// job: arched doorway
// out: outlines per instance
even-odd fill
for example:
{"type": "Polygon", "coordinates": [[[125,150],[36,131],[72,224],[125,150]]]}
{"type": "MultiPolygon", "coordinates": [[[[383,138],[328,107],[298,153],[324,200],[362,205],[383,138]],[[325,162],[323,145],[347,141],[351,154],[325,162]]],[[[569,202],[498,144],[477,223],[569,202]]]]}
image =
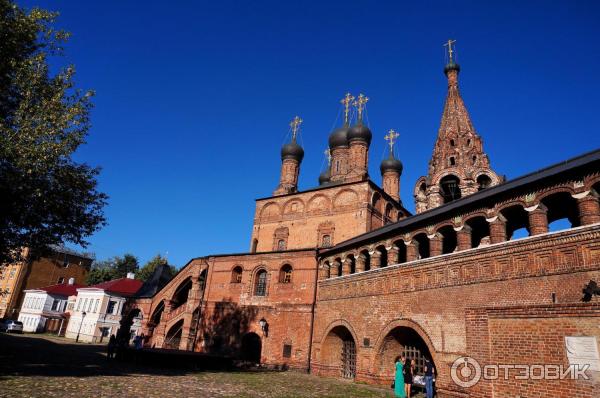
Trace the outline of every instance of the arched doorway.
{"type": "Polygon", "coordinates": [[[241,346],[241,358],[244,360],[257,363],[260,363],[261,357],[262,344],[261,339],[256,333],[251,332],[244,335],[242,339],[241,346]]]}
{"type": "Polygon", "coordinates": [[[183,325],[184,321],[185,320],[181,319],[172,326],[169,330],[166,335],[164,344],[163,348],[170,349],[179,349],[181,340],[183,325]]]}
{"type": "Polygon", "coordinates": [[[433,358],[427,345],[423,339],[415,330],[408,326],[397,326],[388,332],[381,343],[376,355],[375,371],[383,378],[392,380],[394,376],[395,366],[395,359],[400,356],[404,355],[409,362],[415,360],[415,374],[424,375],[424,366],[426,357],[434,363],[433,358]]]}
{"type": "Polygon", "coordinates": [[[321,352],[323,364],[330,368],[338,369],[340,376],[347,379],[354,379],[356,375],[356,344],[352,335],[346,327],[341,325],[333,328],[328,334],[323,343],[321,352]]]}

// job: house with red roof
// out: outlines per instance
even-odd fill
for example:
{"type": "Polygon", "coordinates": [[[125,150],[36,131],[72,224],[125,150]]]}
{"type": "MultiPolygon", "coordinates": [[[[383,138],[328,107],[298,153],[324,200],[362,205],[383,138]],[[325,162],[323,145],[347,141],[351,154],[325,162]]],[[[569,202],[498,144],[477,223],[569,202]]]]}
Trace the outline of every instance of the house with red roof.
{"type": "MultiPolygon", "coordinates": [[[[143,282],[135,279],[133,273],[128,273],[127,277],[105,282],[91,286],[78,288],[65,336],[78,341],[89,342],[106,342],[111,334],[116,334],[119,327],[123,308],[128,298],[133,297],[142,286],[143,282]]],[[[132,327],[132,333],[136,333],[135,327],[132,327]]]]}
{"type": "Polygon", "coordinates": [[[36,289],[30,289],[24,290],[24,297],[19,314],[18,320],[23,323],[23,330],[26,332],[53,332],[59,334],[63,334],[68,322],[68,314],[67,305],[69,297],[77,294],[77,289],[86,286],[74,283],[74,278],[70,278],[68,282],[48,286],[36,289]]]}

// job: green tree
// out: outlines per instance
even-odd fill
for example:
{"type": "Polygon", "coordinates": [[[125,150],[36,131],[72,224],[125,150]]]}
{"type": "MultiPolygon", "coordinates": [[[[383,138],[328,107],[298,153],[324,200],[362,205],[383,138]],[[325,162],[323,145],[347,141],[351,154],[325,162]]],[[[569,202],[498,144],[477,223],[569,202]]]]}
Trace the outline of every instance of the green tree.
{"type": "Polygon", "coordinates": [[[117,256],[101,261],[94,262],[86,280],[87,285],[91,285],[101,283],[107,281],[126,277],[128,272],[137,273],[139,267],[138,260],[134,255],[128,253],[121,256],[117,256]]]}
{"type": "MultiPolygon", "coordinates": [[[[150,279],[155,270],[158,265],[168,264],[167,259],[158,254],[148,261],[139,271],[136,275],[136,279],[142,280],[144,282],[150,279]]],[[[177,273],[177,269],[174,266],[170,265],[168,267],[171,278],[177,273]]]]}
{"type": "Polygon", "coordinates": [[[93,285],[108,281],[113,279],[113,273],[111,269],[97,269],[93,268],[89,273],[86,280],[86,285],[93,285]]]}
{"type": "Polygon", "coordinates": [[[128,253],[121,257],[115,257],[114,262],[114,275],[115,279],[120,278],[126,277],[127,273],[131,272],[133,273],[137,273],[139,266],[138,259],[133,255],[128,253]]]}
{"type": "Polygon", "coordinates": [[[85,247],[87,243],[86,238],[106,224],[103,210],[108,196],[97,190],[98,169],[73,161],[72,155],[83,143],[90,127],[89,112],[92,106],[91,99],[93,93],[76,89],[73,79],[75,71],[73,65],[62,68],[55,73],[50,72],[48,57],[62,56],[62,46],[69,37],[69,33],[54,28],[53,24],[58,14],[35,8],[27,12],[9,0],[0,0],[0,264],[16,260],[25,246],[31,248],[34,254],[41,254],[47,250],[48,245],[69,242],[85,247]]]}

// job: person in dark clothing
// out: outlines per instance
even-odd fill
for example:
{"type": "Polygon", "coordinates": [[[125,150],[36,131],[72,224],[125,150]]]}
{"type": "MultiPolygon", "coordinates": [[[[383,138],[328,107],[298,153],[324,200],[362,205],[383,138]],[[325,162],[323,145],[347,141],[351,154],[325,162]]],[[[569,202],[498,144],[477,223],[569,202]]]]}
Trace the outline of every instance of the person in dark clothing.
{"type": "Polygon", "coordinates": [[[413,382],[413,378],[415,366],[415,361],[406,359],[405,361],[405,365],[403,369],[404,373],[405,391],[407,397],[411,397],[411,391],[413,382]]]}
{"type": "Polygon", "coordinates": [[[117,346],[116,339],[116,338],[114,334],[112,334],[109,339],[109,341],[107,347],[107,355],[108,359],[113,359],[115,354],[116,344],[117,346]]]}
{"type": "Polygon", "coordinates": [[[430,358],[425,358],[424,369],[425,375],[425,382],[426,398],[433,398],[434,393],[433,386],[434,369],[432,363],[429,359],[430,358]]]}

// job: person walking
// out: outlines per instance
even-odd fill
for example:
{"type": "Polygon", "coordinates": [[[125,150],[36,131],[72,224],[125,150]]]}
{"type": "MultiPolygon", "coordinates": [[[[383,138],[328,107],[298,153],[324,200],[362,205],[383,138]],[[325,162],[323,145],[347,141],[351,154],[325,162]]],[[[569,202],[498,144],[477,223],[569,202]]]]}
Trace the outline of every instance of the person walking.
{"type": "Polygon", "coordinates": [[[426,398],[433,398],[434,393],[433,386],[433,381],[434,371],[432,363],[429,359],[430,358],[425,358],[424,368],[425,378],[425,382],[426,398]]]}
{"type": "Polygon", "coordinates": [[[397,357],[395,360],[395,368],[394,391],[394,395],[397,397],[406,398],[404,383],[403,366],[403,358],[397,357]]]}
{"type": "Polygon", "coordinates": [[[115,354],[116,344],[116,338],[114,334],[112,334],[109,339],[109,341],[107,347],[107,358],[109,359],[113,359],[115,354]]]}
{"type": "Polygon", "coordinates": [[[404,375],[405,391],[406,397],[410,398],[411,396],[411,391],[413,382],[413,378],[415,365],[415,361],[414,360],[408,361],[406,358],[404,361],[404,375]]]}

